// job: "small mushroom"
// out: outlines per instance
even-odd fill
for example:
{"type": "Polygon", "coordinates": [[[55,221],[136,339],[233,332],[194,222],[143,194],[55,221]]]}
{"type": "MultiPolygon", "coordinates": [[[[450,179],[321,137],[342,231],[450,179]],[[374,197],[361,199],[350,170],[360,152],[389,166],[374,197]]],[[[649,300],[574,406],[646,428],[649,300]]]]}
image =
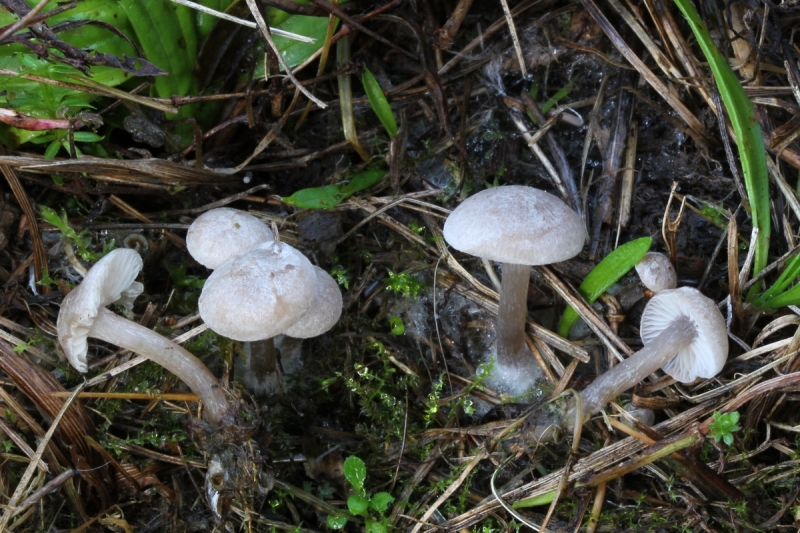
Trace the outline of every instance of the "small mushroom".
{"type": "Polygon", "coordinates": [[[588,416],[598,411],[624,391],[633,387],[659,368],[680,382],[688,383],[700,378],[711,378],[721,371],[727,358],[728,344],[725,320],[714,302],[694,288],[685,287],[659,292],[648,303],[642,316],[640,332],[644,344],[643,348],[602,375],[581,392],[584,414],[588,416]]]}
{"type": "Polygon", "coordinates": [[[670,260],[666,255],[656,252],[649,252],[634,266],[637,272],[643,285],[655,295],[664,290],[675,289],[677,286],[677,276],[674,268],[670,260]]]}
{"type": "Polygon", "coordinates": [[[482,191],[467,199],[453,211],[445,222],[443,233],[445,240],[454,248],[468,254],[502,263],[502,275],[497,322],[497,374],[507,376],[511,381],[503,385],[510,392],[518,394],[526,391],[540,373],[525,344],[525,323],[527,315],[527,297],[531,266],[560,262],[575,256],[582,250],[587,235],[582,219],[560,199],[544,191],[524,186],[501,186],[482,191]]]}
{"type": "Polygon", "coordinates": [[[271,241],[254,246],[220,266],[208,278],[199,299],[199,309],[201,317],[212,330],[229,338],[240,341],[255,341],[270,338],[282,333],[298,320],[309,308],[314,297],[317,277],[312,264],[304,255],[287,244],[277,241],[271,241]]]}
{"type": "Polygon", "coordinates": [[[101,259],[87,272],[83,281],[63,299],[57,321],[58,339],[69,361],[76,370],[83,373],[88,369],[87,360],[88,338],[96,338],[146,357],[163,367],[179,378],[200,397],[206,408],[206,414],[211,424],[220,425],[229,409],[227,398],[217,380],[199,359],[179,345],[140,325],[115,314],[105,307],[115,302],[130,312],[134,300],[143,290],[142,284],[134,281],[142,267],[142,259],[136,251],[129,249],[116,249],[101,259]]]}
{"type": "Polygon", "coordinates": [[[200,263],[210,269],[216,269],[233,257],[258,244],[274,241],[274,235],[268,226],[255,217],[240,210],[229,208],[216,208],[208,211],[199,216],[191,225],[188,230],[186,240],[187,248],[192,257],[200,263]]]}

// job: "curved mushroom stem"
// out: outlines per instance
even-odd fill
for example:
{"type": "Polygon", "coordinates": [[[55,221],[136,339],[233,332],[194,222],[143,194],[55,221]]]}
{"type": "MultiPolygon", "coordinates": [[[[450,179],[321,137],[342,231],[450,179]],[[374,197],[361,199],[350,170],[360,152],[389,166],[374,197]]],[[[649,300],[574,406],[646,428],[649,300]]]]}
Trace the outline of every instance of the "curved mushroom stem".
{"type": "MultiPolygon", "coordinates": [[[[684,315],[674,321],[649,344],[599,377],[580,393],[582,404],[582,419],[579,423],[584,423],[594,414],[623,392],[633,387],[662,366],[695,339],[697,332],[694,322],[684,315]]],[[[561,434],[561,430],[568,432],[572,431],[576,423],[576,407],[573,399],[568,402],[561,402],[560,407],[538,410],[530,416],[520,438],[524,442],[544,443],[554,440],[561,434]]]]}
{"type": "Polygon", "coordinates": [[[697,337],[697,330],[694,322],[684,315],[675,320],[646,346],[599,377],[580,393],[583,400],[584,416],[588,417],[592,414],[599,411],[609,402],[625,391],[633,387],[665,364],[681,350],[690,344],[697,337]]]}
{"type": "Polygon", "coordinates": [[[497,338],[497,364],[504,367],[528,367],[527,360],[530,356],[525,341],[525,326],[527,315],[527,297],[530,274],[530,266],[507,263],[503,263],[501,285],[498,314],[496,326],[497,338]]]}
{"type": "Polygon", "coordinates": [[[169,371],[184,382],[191,390],[197,394],[205,406],[208,419],[213,425],[220,425],[229,409],[229,403],[216,378],[199,359],[181,346],[143,326],[119,316],[105,308],[100,308],[90,332],[90,336],[131,351],[148,358],[169,371]]]}

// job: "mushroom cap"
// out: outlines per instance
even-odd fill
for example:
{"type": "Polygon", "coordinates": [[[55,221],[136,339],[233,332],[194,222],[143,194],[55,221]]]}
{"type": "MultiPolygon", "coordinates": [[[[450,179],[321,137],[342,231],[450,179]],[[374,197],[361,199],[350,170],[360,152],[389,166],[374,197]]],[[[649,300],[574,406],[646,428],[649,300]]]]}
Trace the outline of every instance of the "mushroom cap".
{"type": "Polygon", "coordinates": [[[208,211],[199,216],[188,229],[186,241],[188,250],[192,257],[200,263],[210,269],[215,269],[238,254],[258,244],[274,240],[274,236],[269,227],[257,218],[240,210],[229,208],[216,208],[208,211]]]}
{"type": "Polygon", "coordinates": [[[675,289],[677,286],[677,276],[674,268],[670,260],[666,255],[656,252],[648,252],[644,256],[635,266],[637,272],[643,285],[648,289],[654,293],[658,293],[664,290],[675,289]]]}
{"type": "Polygon", "coordinates": [[[337,283],[326,271],[319,267],[313,266],[316,276],[316,287],[314,297],[307,311],[293,324],[283,332],[286,336],[303,339],[318,336],[332,328],[340,318],[343,304],[342,296],[337,283]]]}
{"type": "Polygon", "coordinates": [[[678,381],[686,383],[692,382],[699,377],[708,379],[718,374],[724,366],[728,352],[728,340],[725,320],[714,301],[706,297],[695,288],[683,287],[677,289],[665,290],[655,295],[646,306],[641,321],[640,332],[643,343],[647,345],[678,317],[685,315],[693,322],[697,330],[697,336],[690,345],[682,350],[661,368],[678,381]]]}
{"type": "Polygon", "coordinates": [[[484,190],[468,198],[457,207],[446,220],[443,231],[444,238],[452,247],[462,252],[500,262],[524,265],[540,265],[560,262],[575,256],[582,250],[586,237],[586,232],[582,219],[560,199],[544,191],[525,186],[501,186],[484,190]]]}
{"type": "Polygon", "coordinates": [[[316,275],[310,261],[301,253],[285,243],[271,241],[254,246],[220,266],[208,278],[199,299],[199,309],[201,317],[212,330],[229,338],[240,341],[256,341],[270,338],[286,330],[308,310],[316,290],[316,275]]]}
{"type": "Polygon", "coordinates": [[[96,317],[100,309],[116,301],[130,313],[134,299],[144,290],[142,284],[134,281],[142,267],[142,260],[138,253],[131,249],[115,249],[99,260],[87,273],[82,282],[63,299],[58,316],[57,323],[58,339],[71,365],[80,372],[86,372],[88,368],[86,356],[88,348],[87,340],[96,317]]]}

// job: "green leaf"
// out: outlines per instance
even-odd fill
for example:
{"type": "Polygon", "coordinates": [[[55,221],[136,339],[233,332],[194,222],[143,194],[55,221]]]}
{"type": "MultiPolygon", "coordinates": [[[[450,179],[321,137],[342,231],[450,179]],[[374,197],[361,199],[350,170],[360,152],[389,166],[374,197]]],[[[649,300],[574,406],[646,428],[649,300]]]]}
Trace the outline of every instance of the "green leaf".
{"type": "Polygon", "coordinates": [[[354,194],[379,182],[387,174],[385,170],[376,169],[366,171],[353,176],[347,184],[339,184],[313,188],[301,189],[290,196],[281,198],[283,202],[303,208],[314,209],[331,209],[337,206],[354,194]]]}
{"type": "Polygon", "coordinates": [[[73,137],[76,142],[84,142],[91,143],[101,141],[104,137],[100,135],[96,134],[92,132],[82,131],[77,131],[79,132],[74,132],[73,137]]]}
{"type": "MultiPolygon", "coordinates": [[[[644,237],[629,242],[620,246],[607,255],[586,277],[578,289],[581,295],[591,304],[640,261],[649,249],[652,243],[652,238],[644,237]]],[[[567,307],[561,319],[558,331],[559,335],[566,338],[579,315],[572,307],[567,307]]]]}
{"type": "Polygon", "coordinates": [[[789,261],[784,270],[774,284],[757,298],[753,302],[755,306],[762,308],[777,308],[788,305],[796,304],[800,296],[800,285],[787,289],[797,278],[800,273],[800,254],[796,254],[789,261]]]}
{"type": "Polygon", "coordinates": [[[348,509],[352,514],[357,515],[366,515],[369,507],[369,500],[365,497],[357,494],[349,496],[347,501],[348,509]]]}
{"type": "Polygon", "coordinates": [[[365,67],[362,74],[362,83],[368,99],[372,108],[388,133],[391,138],[397,136],[398,128],[389,103],[379,84],[372,73],[365,67]]]}
{"type": "Polygon", "coordinates": [[[48,146],[45,152],[44,157],[45,160],[50,160],[55,158],[59,151],[61,146],[60,140],[56,139],[51,142],[48,146]]]}
{"type": "Polygon", "coordinates": [[[338,530],[343,529],[347,522],[347,518],[343,516],[338,516],[328,515],[326,519],[326,523],[327,527],[334,530],[338,530]]]}
{"type": "Polygon", "coordinates": [[[405,332],[405,330],[402,318],[398,316],[390,316],[389,321],[391,332],[395,335],[403,335],[405,332]]]}
{"type": "Polygon", "coordinates": [[[387,527],[385,523],[374,521],[367,521],[365,529],[367,533],[387,533],[387,527]]]}
{"type": "Polygon", "coordinates": [[[343,469],[345,477],[353,486],[357,492],[362,492],[367,473],[365,463],[358,456],[350,456],[345,461],[343,465],[343,469]]]}
{"type": "Polygon", "coordinates": [[[557,491],[554,490],[540,495],[524,499],[517,502],[511,506],[516,509],[545,505],[551,503],[555,497],[557,491]]]}
{"type": "Polygon", "coordinates": [[[390,494],[386,492],[380,492],[375,494],[372,498],[370,502],[370,507],[376,511],[380,513],[385,513],[388,509],[389,505],[394,501],[394,497],[390,494]]]}
{"type": "MultiPolygon", "coordinates": [[[[756,119],[752,104],[726,59],[717,49],[709,32],[690,0],[674,0],[686,18],[710,66],[736,137],[753,224],[759,231],[755,246],[755,255],[753,265],[753,275],[757,274],[767,265],[771,226],[770,209],[766,155],[761,129],[756,119]]],[[[747,300],[752,301],[760,289],[762,283],[757,283],[750,290],[747,300]]]]}

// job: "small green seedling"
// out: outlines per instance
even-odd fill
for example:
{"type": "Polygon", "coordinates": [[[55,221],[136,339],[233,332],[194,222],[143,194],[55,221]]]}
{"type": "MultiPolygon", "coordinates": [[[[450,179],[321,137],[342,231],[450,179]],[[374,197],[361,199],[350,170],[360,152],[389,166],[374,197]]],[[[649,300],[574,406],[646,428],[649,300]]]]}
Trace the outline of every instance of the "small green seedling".
{"type": "Polygon", "coordinates": [[[106,255],[116,247],[116,243],[114,239],[103,242],[103,251],[99,253],[91,251],[92,240],[89,236],[89,232],[85,229],[78,233],[70,226],[66,212],[62,211],[61,216],[54,210],[42,204],[39,209],[42,218],[48,223],[56,227],[62,234],[63,238],[75,247],[75,252],[83,261],[90,262],[96,261],[106,255]]]}
{"type": "Polygon", "coordinates": [[[402,296],[414,298],[420,294],[425,287],[424,284],[416,279],[407,272],[403,272],[396,274],[390,270],[387,270],[388,278],[386,289],[394,293],[400,293],[402,296]]]}
{"type": "Polygon", "coordinates": [[[388,318],[391,331],[394,335],[402,335],[405,333],[405,329],[402,317],[398,316],[391,316],[388,318]]]}
{"type": "MultiPolygon", "coordinates": [[[[343,469],[345,477],[353,487],[354,493],[348,497],[347,504],[349,512],[364,519],[364,530],[368,533],[385,533],[389,530],[390,526],[386,513],[394,499],[388,492],[379,492],[371,496],[367,495],[364,486],[367,473],[365,463],[356,456],[350,456],[344,461],[343,469]]],[[[335,530],[343,529],[347,521],[347,517],[329,515],[326,522],[328,527],[335,530]]]]}
{"type": "Polygon", "coordinates": [[[398,132],[398,127],[389,103],[378,82],[372,73],[365,67],[362,74],[362,84],[371,106],[386,130],[390,137],[396,137],[398,132]]]}
{"type": "Polygon", "coordinates": [[[348,183],[323,186],[298,190],[290,196],[280,198],[284,202],[301,208],[316,209],[330,209],[334,208],[351,196],[378,183],[386,175],[387,171],[382,169],[374,169],[365,171],[351,177],[348,183]]]}
{"type": "Polygon", "coordinates": [[[710,435],[713,437],[715,442],[723,441],[729,446],[733,444],[734,440],[733,433],[741,429],[738,423],[740,416],[737,410],[733,412],[724,414],[715,411],[713,418],[713,422],[709,425],[710,435]]]}

